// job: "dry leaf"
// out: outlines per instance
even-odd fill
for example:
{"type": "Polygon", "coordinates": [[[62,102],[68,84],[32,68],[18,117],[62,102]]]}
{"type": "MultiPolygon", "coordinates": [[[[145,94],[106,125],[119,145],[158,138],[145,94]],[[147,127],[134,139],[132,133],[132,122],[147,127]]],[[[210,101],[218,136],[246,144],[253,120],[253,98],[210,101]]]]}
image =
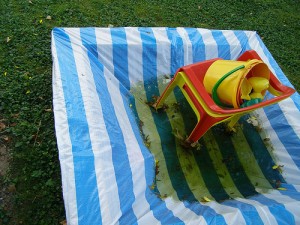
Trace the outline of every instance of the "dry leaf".
{"type": "Polygon", "coordinates": [[[67,221],[65,220],[64,220],[59,223],[62,225],[67,225],[67,221]]]}
{"type": "Polygon", "coordinates": [[[52,19],[50,15],[49,14],[46,18],[47,20],[51,20],[52,19]]]}
{"type": "Polygon", "coordinates": [[[281,190],[284,191],[288,189],[282,187],[278,187],[277,190],[281,190]]]}
{"type": "Polygon", "coordinates": [[[6,141],[9,141],[9,137],[7,136],[2,136],[2,139],[6,141]]]}
{"type": "Polygon", "coordinates": [[[45,109],[46,112],[52,112],[52,109],[50,107],[49,109],[45,109]]]}
{"type": "Polygon", "coordinates": [[[274,170],[278,168],[280,166],[276,165],[275,165],[271,168],[274,170]]]}
{"type": "Polygon", "coordinates": [[[11,38],[9,37],[7,37],[6,40],[7,43],[11,41],[11,38]]]}
{"type": "Polygon", "coordinates": [[[204,196],[202,199],[203,202],[210,202],[211,201],[208,197],[204,196]]]}
{"type": "Polygon", "coordinates": [[[14,118],[18,118],[19,117],[19,113],[15,113],[17,114],[12,114],[13,119],[14,118]]]}
{"type": "Polygon", "coordinates": [[[156,185],[155,184],[154,182],[151,186],[149,186],[151,190],[154,190],[156,185]]]}
{"type": "Polygon", "coordinates": [[[6,125],[4,123],[0,122],[0,131],[5,129],[6,127],[6,125]]]}
{"type": "Polygon", "coordinates": [[[11,194],[12,193],[16,192],[16,188],[14,184],[12,184],[8,186],[8,190],[11,194]]]}
{"type": "Polygon", "coordinates": [[[278,170],[281,174],[282,172],[282,168],[285,166],[281,165],[275,165],[271,168],[274,170],[278,170]]]}

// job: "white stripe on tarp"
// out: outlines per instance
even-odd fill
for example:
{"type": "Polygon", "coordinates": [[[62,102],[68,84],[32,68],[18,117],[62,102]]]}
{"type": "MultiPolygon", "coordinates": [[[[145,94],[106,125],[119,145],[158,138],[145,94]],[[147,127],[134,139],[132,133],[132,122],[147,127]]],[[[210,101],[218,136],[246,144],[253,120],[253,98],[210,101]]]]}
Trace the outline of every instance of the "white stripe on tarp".
{"type": "Polygon", "coordinates": [[[66,219],[69,224],[77,225],[78,223],[77,205],[74,170],[74,166],[72,152],[72,146],[69,133],[69,128],[63,90],[60,71],[59,66],[57,53],[54,39],[57,38],[52,34],[52,45],[53,67],[53,103],[55,122],[55,128],[58,150],[59,148],[59,156],[61,169],[62,179],[62,185],[65,208],[66,215],[66,219]]]}
{"type": "Polygon", "coordinates": [[[181,38],[183,42],[184,56],[184,65],[192,64],[193,62],[193,53],[192,44],[190,40],[187,31],[183,28],[181,27],[176,29],[181,38]]]}
{"type": "Polygon", "coordinates": [[[203,42],[205,46],[205,54],[206,60],[207,60],[219,57],[218,56],[218,47],[216,42],[213,36],[212,35],[211,31],[207,29],[198,28],[197,30],[200,34],[202,36],[203,42]]]}
{"type": "MultiPolygon", "coordinates": [[[[300,112],[297,107],[296,108],[294,101],[290,98],[288,98],[278,103],[288,122],[291,127],[295,132],[295,133],[298,137],[300,140],[300,126],[299,124],[300,112]],[[287,110],[284,109],[289,109],[287,110]]],[[[256,51],[262,59],[268,66],[275,76],[277,76],[275,71],[270,62],[268,58],[261,47],[256,32],[245,32],[248,37],[250,47],[256,51]]]]}
{"type": "MultiPolygon", "coordinates": [[[[140,37],[140,33],[137,28],[125,28],[128,46],[128,56],[134,55],[135,58],[128,57],[128,69],[129,77],[130,81],[139,80],[143,80],[136,77],[137,75],[142,76],[143,72],[142,58],[142,41],[140,37]],[[142,60],[136,64],[135,61],[137,59],[142,60]]],[[[164,200],[167,208],[172,211],[175,217],[177,217],[183,221],[187,224],[191,224],[191,221],[196,221],[200,224],[206,224],[205,220],[201,215],[200,217],[189,209],[185,207],[183,203],[179,200],[177,194],[176,194],[171,197],[173,198],[168,198],[164,200]]],[[[158,41],[165,44],[170,43],[166,35],[162,35],[161,32],[165,33],[165,29],[158,28],[152,30],[156,36],[161,36],[158,41]]],[[[167,186],[170,193],[176,193],[171,183],[169,176],[166,176],[163,184],[167,186]]],[[[157,70],[163,74],[170,74],[169,70],[170,66],[166,66],[167,69],[157,70]]],[[[170,47],[165,49],[165,50],[162,54],[166,56],[170,57],[170,47]]],[[[166,167],[166,163],[162,159],[159,163],[161,169],[166,167]]],[[[159,191],[160,182],[157,182],[158,189],[159,191]]],[[[163,63],[166,63],[166,58],[165,57],[163,63]]],[[[135,85],[132,82],[131,85],[135,85]]],[[[156,138],[159,139],[159,136],[156,138]]]]}
{"type": "Polygon", "coordinates": [[[128,75],[131,87],[135,85],[135,84],[139,82],[144,83],[143,74],[142,58],[142,54],[143,50],[142,51],[141,43],[140,34],[137,28],[130,28],[126,27],[125,30],[127,40],[128,48],[128,71],[129,75],[128,75]]]}
{"type": "MultiPolygon", "coordinates": [[[[146,183],[144,159],[140,148],[134,133],[132,129],[132,126],[127,115],[121,93],[119,87],[120,85],[118,80],[113,76],[114,68],[110,68],[111,73],[104,72],[104,74],[109,92],[110,92],[112,104],[113,104],[115,113],[123,135],[126,147],[131,170],[132,171],[133,191],[135,196],[135,200],[132,206],[135,214],[140,224],[159,224],[160,222],[154,217],[153,213],[150,209],[150,206],[145,196],[146,188],[148,188],[146,183]]],[[[105,54],[105,58],[113,63],[113,49],[106,49],[98,48],[99,58],[103,60],[105,54]]],[[[111,37],[110,30],[96,30],[97,44],[98,46],[102,46],[103,43],[99,42],[98,36],[105,38],[108,42],[112,42],[111,37]]],[[[106,66],[104,63],[104,67],[106,66]]]]}
{"type": "Polygon", "coordinates": [[[95,170],[97,185],[99,197],[102,221],[103,224],[118,224],[118,218],[121,216],[120,205],[118,197],[118,189],[116,183],[116,179],[112,160],[110,143],[104,121],[101,104],[99,100],[94,80],[92,71],[90,67],[89,59],[86,50],[82,45],[79,28],[73,28],[71,29],[65,29],[66,33],[69,34],[74,55],[83,101],[85,110],[86,114],[86,117],[89,129],[91,143],[94,156],[95,170]]]}

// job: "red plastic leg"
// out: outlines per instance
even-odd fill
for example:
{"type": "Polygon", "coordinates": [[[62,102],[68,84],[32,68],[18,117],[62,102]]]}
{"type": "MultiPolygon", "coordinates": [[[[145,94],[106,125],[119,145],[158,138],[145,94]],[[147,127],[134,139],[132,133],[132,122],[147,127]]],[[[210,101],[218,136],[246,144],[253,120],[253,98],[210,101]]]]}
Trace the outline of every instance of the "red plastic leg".
{"type": "Polygon", "coordinates": [[[188,141],[192,143],[198,141],[207,131],[210,128],[217,123],[229,117],[230,116],[218,117],[213,117],[208,114],[207,113],[199,102],[194,95],[190,88],[186,85],[184,85],[182,89],[186,92],[196,108],[200,116],[200,117],[197,124],[189,136],[187,140],[188,141]]]}
{"type": "Polygon", "coordinates": [[[196,142],[197,141],[213,126],[217,123],[224,120],[225,119],[229,117],[212,117],[207,114],[202,108],[200,115],[200,119],[194,129],[189,136],[187,140],[188,141],[192,143],[196,142]]]}

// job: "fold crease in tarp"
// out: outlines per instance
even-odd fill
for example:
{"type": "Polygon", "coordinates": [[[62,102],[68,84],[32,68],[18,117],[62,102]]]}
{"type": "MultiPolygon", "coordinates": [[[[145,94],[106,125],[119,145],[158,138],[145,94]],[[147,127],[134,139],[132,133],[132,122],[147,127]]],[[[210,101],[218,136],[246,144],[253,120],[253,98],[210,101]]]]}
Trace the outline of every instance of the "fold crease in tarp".
{"type": "Polygon", "coordinates": [[[251,31],[213,30],[194,28],[144,28],[126,27],[124,28],[55,28],[52,33],[53,77],[53,98],[56,132],[61,168],[64,202],[68,224],[273,224],[300,224],[300,137],[300,98],[298,93],[277,104],[257,110],[249,116],[244,116],[239,122],[236,134],[224,137],[223,126],[214,126],[199,142],[198,148],[186,153],[180,146],[177,139],[191,128],[194,117],[189,117],[188,107],[178,90],[173,93],[164,112],[154,112],[149,106],[152,100],[159,95],[179,67],[212,58],[237,59],[243,52],[254,49],[284,85],[292,86],[256,32],[251,31]]]}

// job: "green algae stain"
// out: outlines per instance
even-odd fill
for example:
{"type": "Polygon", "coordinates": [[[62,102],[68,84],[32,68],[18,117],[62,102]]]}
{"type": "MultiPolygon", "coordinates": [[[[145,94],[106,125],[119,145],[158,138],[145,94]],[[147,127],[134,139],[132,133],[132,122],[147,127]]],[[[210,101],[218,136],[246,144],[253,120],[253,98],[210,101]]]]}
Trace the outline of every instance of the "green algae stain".
{"type": "Polygon", "coordinates": [[[278,188],[278,182],[285,182],[278,170],[271,169],[275,164],[273,155],[266,147],[257,129],[247,122],[248,116],[242,117],[236,127],[236,132],[233,134],[227,133],[225,124],[216,125],[205,134],[194,148],[187,148],[182,146],[182,142],[192,130],[196,124],[197,118],[188,103],[179,89],[175,89],[173,93],[167,98],[164,107],[157,112],[151,106],[155,101],[157,97],[155,94],[163,92],[169,81],[168,76],[163,76],[152,82],[147,81],[147,86],[141,82],[137,84],[131,90],[135,107],[132,108],[137,116],[137,122],[145,145],[154,156],[156,163],[155,170],[156,178],[151,188],[162,199],[169,197],[182,201],[186,200],[191,201],[206,202],[209,200],[222,201],[239,197],[248,197],[260,193],[265,193],[275,188],[278,188]]]}

